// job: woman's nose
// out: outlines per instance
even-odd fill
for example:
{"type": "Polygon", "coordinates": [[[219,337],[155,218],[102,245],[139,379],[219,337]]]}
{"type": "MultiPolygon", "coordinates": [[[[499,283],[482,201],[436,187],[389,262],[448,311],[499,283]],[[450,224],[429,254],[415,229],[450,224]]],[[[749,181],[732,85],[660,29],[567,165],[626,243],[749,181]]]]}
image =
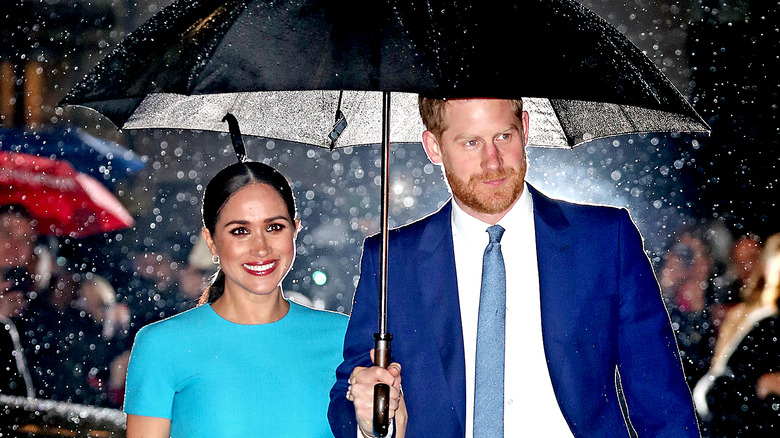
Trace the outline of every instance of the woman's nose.
{"type": "Polygon", "coordinates": [[[253,244],[253,251],[260,256],[264,256],[268,254],[268,241],[264,235],[260,234],[255,237],[253,244]]]}

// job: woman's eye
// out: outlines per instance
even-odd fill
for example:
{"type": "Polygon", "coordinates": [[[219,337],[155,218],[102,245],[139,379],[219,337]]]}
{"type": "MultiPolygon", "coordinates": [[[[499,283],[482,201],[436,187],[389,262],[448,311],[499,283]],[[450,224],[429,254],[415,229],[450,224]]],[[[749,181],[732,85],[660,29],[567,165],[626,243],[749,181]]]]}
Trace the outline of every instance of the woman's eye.
{"type": "Polygon", "coordinates": [[[249,230],[244,227],[237,227],[237,228],[230,230],[230,234],[237,235],[244,235],[249,234],[249,230]]]}
{"type": "Polygon", "coordinates": [[[268,232],[280,231],[284,229],[286,227],[282,224],[278,223],[273,223],[268,226],[267,229],[268,232]]]}

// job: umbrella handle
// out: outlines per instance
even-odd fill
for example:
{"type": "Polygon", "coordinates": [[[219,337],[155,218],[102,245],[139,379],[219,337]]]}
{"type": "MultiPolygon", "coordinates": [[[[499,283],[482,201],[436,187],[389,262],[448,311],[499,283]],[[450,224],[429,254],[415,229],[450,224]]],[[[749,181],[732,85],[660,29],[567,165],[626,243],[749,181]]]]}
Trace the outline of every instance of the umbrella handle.
{"type": "Polygon", "coordinates": [[[374,435],[378,437],[387,437],[389,430],[389,397],[390,387],[386,384],[381,383],[374,386],[374,408],[373,423],[374,435]]]}
{"type": "MultiPolygon", "coordinates": [[[[373,423],[374,435],[380,437],[387,437],[389,430],[390,418],[389,413],[390,387],[386,384],[377,384],[374,388],[374,406],[373,423]]],[[[383,333],[385,334],[375,333],[374,365],[387,369],[390,363],[391,347],[392,334],[383,333]]]]}

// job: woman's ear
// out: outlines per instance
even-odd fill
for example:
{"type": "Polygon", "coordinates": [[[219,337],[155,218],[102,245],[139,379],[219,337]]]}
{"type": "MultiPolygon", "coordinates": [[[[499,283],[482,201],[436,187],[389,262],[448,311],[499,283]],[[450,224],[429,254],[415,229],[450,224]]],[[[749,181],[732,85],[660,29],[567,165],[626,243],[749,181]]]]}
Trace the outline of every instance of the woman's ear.
{"type": "Polygon", "coordinates": [[[212,237],[209,231],[206,227],[202,227],[202,235],[212,255],[213,256],[218,254],[215,247],[212,237]]]}

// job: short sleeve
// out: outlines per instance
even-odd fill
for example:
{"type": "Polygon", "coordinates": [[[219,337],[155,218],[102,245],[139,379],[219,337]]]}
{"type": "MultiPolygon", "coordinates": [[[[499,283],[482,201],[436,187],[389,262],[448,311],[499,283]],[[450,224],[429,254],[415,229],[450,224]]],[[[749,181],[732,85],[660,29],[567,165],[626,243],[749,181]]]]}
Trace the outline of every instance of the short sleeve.
{"type": "Polygon", "coordinates": [[[174,393],[176,387],[171,375],[171,370],[167,363],[170,358],[170,342],[166,341],[161,326],[153,324],[142,329],[138,332],[132,348],[128,369],[125,397],[124,411],[128,414],[171,419],[174,393]]]}

